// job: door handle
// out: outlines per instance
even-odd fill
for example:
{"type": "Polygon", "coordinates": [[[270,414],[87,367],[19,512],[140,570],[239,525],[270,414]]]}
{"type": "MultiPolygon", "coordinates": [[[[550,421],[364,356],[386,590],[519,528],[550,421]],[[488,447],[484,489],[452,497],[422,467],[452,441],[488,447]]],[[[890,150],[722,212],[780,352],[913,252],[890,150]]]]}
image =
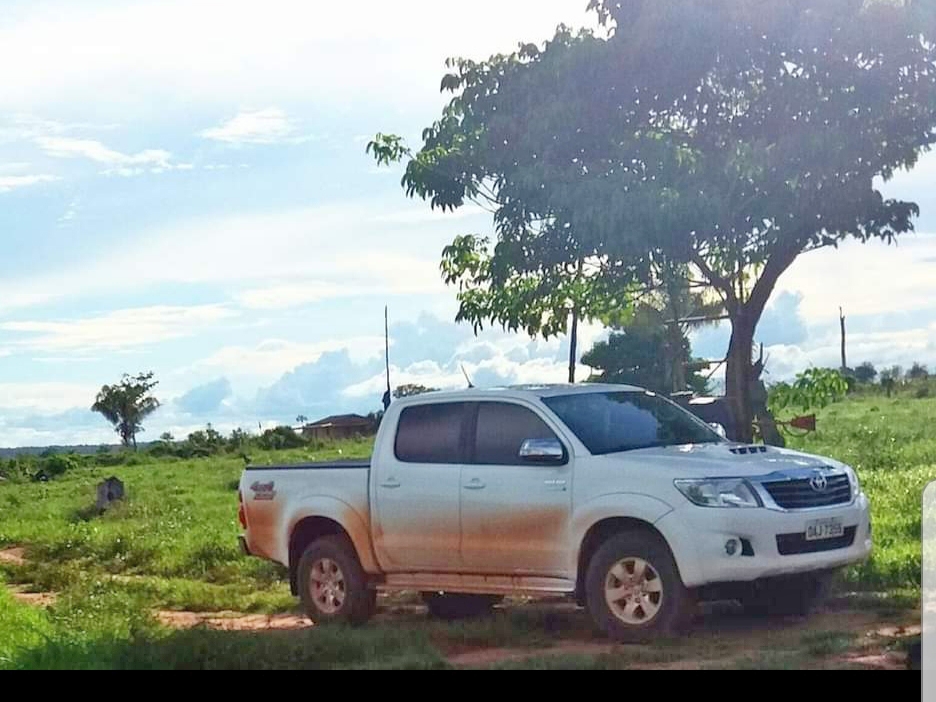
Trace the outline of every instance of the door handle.
{"type": "Polygon", "coordinates": [[[465,489],[472,490],[480,490],[485,488],[487,486],[480,479],[476,478],[471,481],[463,486],[465,489]]]}
{"type": "Polygon", "coordinates": [[[381,483],[381,487],[389,489],[396,489],[401,487],[401,483],[394,478],[390,478],[385,481],[381,483]]]}

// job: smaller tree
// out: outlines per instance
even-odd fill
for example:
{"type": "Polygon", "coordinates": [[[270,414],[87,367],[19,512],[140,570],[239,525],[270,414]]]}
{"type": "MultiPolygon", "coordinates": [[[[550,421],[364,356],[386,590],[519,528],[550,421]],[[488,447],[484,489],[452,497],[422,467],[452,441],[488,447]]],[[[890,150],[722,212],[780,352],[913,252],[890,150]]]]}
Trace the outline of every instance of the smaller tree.
{"type": "Polygon", "coordinates": [[[599,342],[582,356],[582,363],[599,372],[588,381],[635,385],[662,394],[690,390],[697,394],[707,394],[707,381],[700,373],[709,363],[692,359],[689,339],[685,332],[676,325],[667,325],[656,309],[649,306],[639,306],[630,324],[613,329],[608,340],[599,342]]]}
{"type": "Polygon", "coordinates": [[[308,422],[308,417],[302,414],[301,414],[297,416],[296,420],[297,424],[301,426],[305,426],[308,422]]]}
{"type": "Polygon", "coordinates": [[[929,373],[926,365],[915,362],[906,374],[906,378],[911,381],[916,380],[922,380],[929,377],[929,373]]]}
{"type": "Polygon", "coordinates": [[[878,372],[873,364],[869,362],[865,362],[855,368],[853,372],[854,377],[859,383],[866,384],[873,383],[878,375],[878,372]]]}
{"type": "Polygon", "coordinates": [[[160,402],[148,393],[159,383],[153,379],[153,372],[139,374],[133,378],[125,373],[119,384],[102,386],[92,407],[92,411],[102,414],[114,427],[116,433],[120,436],[122,444],[126,447],[133,446],[135,451],[137,447],[136,435],[144,431],[142,421],[160,407],[160,402]]]}
{"type": "Polygon", "coordinates": [[[770,387],[768,400],[771,412],[776,413],[789,408],[805,411],[811,409],[821,409],[844,398],[848,390],[847,380],[838,369],[820,368],[810,368],[798,374],[792,384],[781,382],[770,387]]]}

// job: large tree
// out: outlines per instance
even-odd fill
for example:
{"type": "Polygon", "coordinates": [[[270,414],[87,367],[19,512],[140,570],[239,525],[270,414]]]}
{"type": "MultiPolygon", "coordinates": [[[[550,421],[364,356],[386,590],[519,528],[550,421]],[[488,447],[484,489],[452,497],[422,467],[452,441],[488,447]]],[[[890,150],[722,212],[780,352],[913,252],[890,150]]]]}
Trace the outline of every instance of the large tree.
{"type": "Polygon", "coordinates": [[[439,120],[423,131],[423,147],[412,152],[399,137],[380,134],[368,147],[380,162],[407,161],[403,182],[407,195],[429,199],[433,208],[454,209],[474,200],[494,212],[497,245],[477,236],[460,237],[443,254],[446,280],[459,284],[460,319],[507,321],[532,333],[549,333],[555,305],[543,310],[517,306],[517,297],[502,293],[529,279],[553,291],[584,272],[591,287],[627,295],[660,286],[660,271],[677,264],[692,265],[694,283],[716,290],[732,324],[725,379],[740,441],[753,436],[751,392],[762,367],[752,361],[756,326],[780,277],[802,253],[837,244],[847,238],[890,241],[913,228],[917,204],[883,197],[878,186],[900,168],[910,169],[936,139],[936,49],[932,3],[901,0],[591,0],[602,30],[574,32],[561,26],[551,41],[484,61],[454,60],[441,88],[454,94],[439,120]]]}
{"type": "Polygon", "coordinates": [[[133,446],[135,451],[137,447],[136,435],[143,431],[142,421],[160,406],[159,401],[148,393],[159,383],[154,380],[152,371],[132,377],[125,373],[118,384],[102,386],[91,409],[105,417],[113,426],[125,447],[133,446]]]}

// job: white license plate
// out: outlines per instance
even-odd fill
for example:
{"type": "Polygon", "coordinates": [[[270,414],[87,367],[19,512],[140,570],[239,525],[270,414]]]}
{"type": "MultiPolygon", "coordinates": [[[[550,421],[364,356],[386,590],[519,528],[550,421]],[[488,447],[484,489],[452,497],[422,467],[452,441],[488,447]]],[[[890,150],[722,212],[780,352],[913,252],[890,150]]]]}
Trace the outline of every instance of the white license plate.
{"type": "Polygon", "coordinates": [[[844,535],[844,526],[841,518],[828,518],[811,521],[807,523],[806,528],[805,537],[807,541],[814,541],[838,538],[844,535]]]}

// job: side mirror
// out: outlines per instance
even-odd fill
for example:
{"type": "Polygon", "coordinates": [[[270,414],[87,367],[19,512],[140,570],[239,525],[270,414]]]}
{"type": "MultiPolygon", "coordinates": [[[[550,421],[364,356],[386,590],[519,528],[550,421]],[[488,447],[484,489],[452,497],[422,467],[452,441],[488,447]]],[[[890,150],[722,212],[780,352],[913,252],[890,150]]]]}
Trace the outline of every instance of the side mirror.
{"type": "Polygon", "coordinates": [[[727,438],[727,432],[724,426],[719,423],[710,423],[710,425],[715,431],[717,433],[723,438],[727,438]]]}
{"type": "Polygon", "coordinates": [[[519,457],[523,460],[528,462],[543,463],[563,463],[566,457],[564,449],[561,443],[556,439],[529,439],[524,441],[520,448],[519,457]]]}

